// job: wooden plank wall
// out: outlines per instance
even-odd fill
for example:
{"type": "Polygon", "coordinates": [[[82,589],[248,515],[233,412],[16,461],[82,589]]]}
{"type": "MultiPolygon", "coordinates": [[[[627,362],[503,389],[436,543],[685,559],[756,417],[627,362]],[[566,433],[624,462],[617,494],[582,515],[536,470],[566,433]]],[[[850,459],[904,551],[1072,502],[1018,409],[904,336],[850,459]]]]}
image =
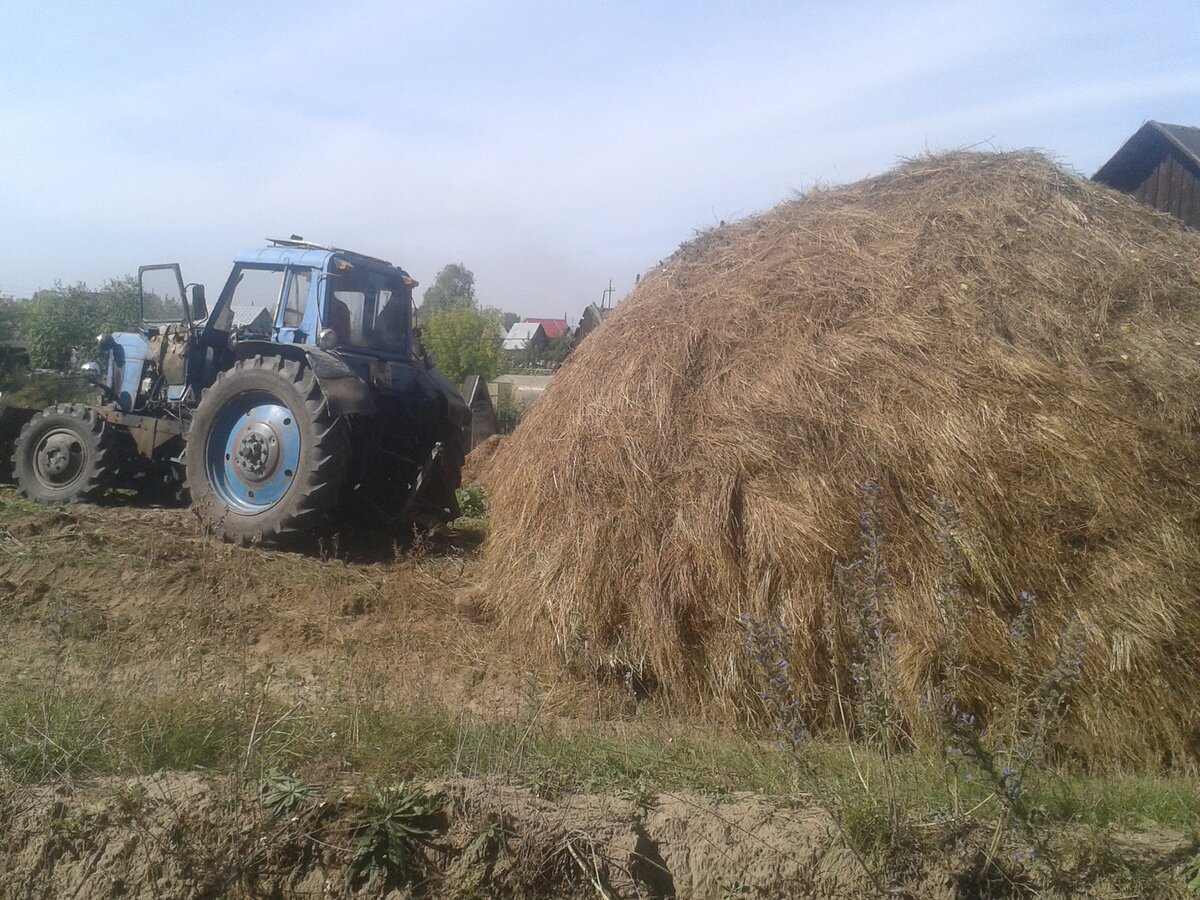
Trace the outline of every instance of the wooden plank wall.
{"type": "Polygon", "coordinates": [[[1200,181],[1172,151],[1165,155],[1148,177],[1133,193],[1143,203],[1170,214],[1192,227],[1200,228],[1200,181]]]}

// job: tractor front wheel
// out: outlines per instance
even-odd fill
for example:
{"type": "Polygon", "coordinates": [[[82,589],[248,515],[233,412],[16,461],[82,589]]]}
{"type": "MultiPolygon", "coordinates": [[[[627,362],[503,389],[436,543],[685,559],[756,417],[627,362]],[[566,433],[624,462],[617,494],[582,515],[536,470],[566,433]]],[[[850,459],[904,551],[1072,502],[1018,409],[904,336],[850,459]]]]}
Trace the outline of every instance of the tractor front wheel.
{"type": "Polygon", "coordinates": [[[188,434],[186,454],[187,487],[203,521],[222,539],[244,544],[255,542],[271,544],[316,527],[336,501],[345,478],[350,451],[346,423],[331,415],[323,393],[310,369],[293,360],[259,356],[240,362],[218,376],[212,387],[205,391],[194,414],[188,434]]]}
{"type": "Polygon", "coordinates": [[[13,459],[14,478],[20,493],[29,500],[42,504],[59,505],[95,499],[106,491],[113,478],[116,458],[112,432],[92,408],[60,404],[44,410],[23,426],[15,445],[13,459]]]}

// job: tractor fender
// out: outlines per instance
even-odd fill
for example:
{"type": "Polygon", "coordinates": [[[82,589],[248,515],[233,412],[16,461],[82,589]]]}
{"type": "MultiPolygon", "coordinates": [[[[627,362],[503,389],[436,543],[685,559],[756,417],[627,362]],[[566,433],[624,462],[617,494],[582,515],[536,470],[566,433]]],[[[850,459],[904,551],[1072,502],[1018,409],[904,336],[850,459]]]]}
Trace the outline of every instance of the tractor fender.
{"type": "Polygon", "coordinates": [[[458,427],[465,429],[470,427],[472,413],[458,390],[440,370],[434,369],[428,371],[445,406],[444,411],[445,416],[458,427]]]}
{"type": "Polygon", "coordinates": [[[274,343],[266,341],[242,341],[237,344],[235,351],[236,358],[240,360],[259,356],[277,356],[301,362],[310,368],[329,403],[331,412],[336,417],[354,414],[373,414],[376,408],[374,398],[368,384],[353,371],[346,363],[329,353],[314,347],[274,343]]]}

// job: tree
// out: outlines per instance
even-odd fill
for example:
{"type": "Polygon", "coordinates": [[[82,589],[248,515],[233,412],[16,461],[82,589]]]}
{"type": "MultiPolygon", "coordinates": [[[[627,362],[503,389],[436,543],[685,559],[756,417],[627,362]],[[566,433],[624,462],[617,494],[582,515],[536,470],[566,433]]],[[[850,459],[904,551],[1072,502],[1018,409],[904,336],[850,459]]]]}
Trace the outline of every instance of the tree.
{"type": "Polygon", "coordinates": [[[551,340],[542,355],[543,360],[551,368],[557,369],[566,359],[573,350],[573,336],[569,331],[551,340]]]}
{"type": "Polygon", "coordinates": [[[70,366],[73,350],[86,357],[94,351],[96,334],[106,331],[128,330],[137,326],[141,318],[137,279],[131,276],[110,280],[98,291],[92,291],[83,282],[67,287],[57,281],[52,289],[39,291],[24,309],[22,329],[30,347],[30,362],[35,367],[65,370],[70,366]]]}
{"type": "Polygon", "coordinates": [[[501,348],[502,332],[500,317],[493,312],[462,306],[434,315],[422,323],[422,343],[436,354],[437,367],[460,387],[468,376],[479,375],[485,380],[491,380],[504,369],[505,362],[501,348]]]}
{"type": "Polygon", "coordinates": [[[439,271],[431,285],[426,289],[420,310],[423,318],[429,317],[460,308],[475,309],[477,305],[474,283],[474,274],[461,263],[446,265],[439,271]]]}
{"type": "Polygon", "coordinates": [[[5,377],[29,369],[27,354],[22,351],[19,341],[23,332],[23,318],[27,303],[19,303],[8,297],[0,296],[0,377],[5,377]]]}

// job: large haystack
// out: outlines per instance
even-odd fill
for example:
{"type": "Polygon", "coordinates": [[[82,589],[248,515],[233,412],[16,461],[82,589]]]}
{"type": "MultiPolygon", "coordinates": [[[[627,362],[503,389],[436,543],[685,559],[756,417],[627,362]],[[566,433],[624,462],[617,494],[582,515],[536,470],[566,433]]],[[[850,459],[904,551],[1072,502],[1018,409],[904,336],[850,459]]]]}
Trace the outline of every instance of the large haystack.
{"type": "Polygon", "coordinates": [[[921,700],[943,666],[944,618],[937,603],[949,575],[956,583],[965,620],[966,701],[984,714],[1002,699],[1013,661],[1007,633],[1022,590],[1039,595],[1034,655],[1050,666],[1060,633],[1075,614],[1089,641],[1066,742],[1089,758],[1197,758],[1200,680],[1200,236],[1030,154],[958,154],[913,161],[882,177],[790,201],[763,215],[702,234],[649,274],[610,320],[581,346],[500,453],[487,566],[492,601],[501,617],[580,668],[599,672],[626,667],[677,697],[717,698],[726,709],[751,709],[756,676],[744,657],[742,615],[784,626],[795,639],[790,671],[811,719],[829,721],[835,678],[844,689],[853,628],[835,567],[858,556],[864,482],[882,486],[890,596],[883,623],[906,716],[919,725],[921,700]],[[938,541],[934,496],[947,498],[961,517],[951,564],[938,541]]]}

